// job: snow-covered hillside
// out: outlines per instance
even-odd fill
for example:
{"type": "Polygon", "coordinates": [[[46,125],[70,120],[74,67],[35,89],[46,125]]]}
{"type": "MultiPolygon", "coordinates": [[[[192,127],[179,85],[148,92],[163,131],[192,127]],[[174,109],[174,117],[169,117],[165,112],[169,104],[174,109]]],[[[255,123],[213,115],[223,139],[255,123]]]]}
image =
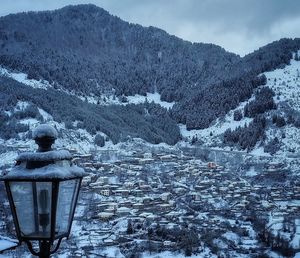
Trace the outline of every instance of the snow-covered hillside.
{"type": "MultiPolygon", "coordinates": [[[[265,74],[267,78],[267,86],[274,90],[275,94],[274,100],[278,105],[278,110],[279,114],[286,118],[286,114],[282,106],[287,106],[296,112],[300,112],[300,62],[293,59],[290,62],[290,64],[281,69],[277,69],[271,72],[266,72],[265,74]]],[[[270,127],[267,131],[267,137],[271,138],[278,137],[281,141],[281,148],[278,154],[283,155],[287,155],[300,152],[300,129],[290,124],[288,124],[281,128],[275,127],[270,127]]]]}
{"type": "MultiPolygon", "coordinates": [[[[147,93],[146,96],[135,94],[137,95],[131,96],[126,96],[128,97],[123,96],[124,100],[125,101],[121,101],[122,97],[116,97],[113,91],[108,93],[104,93],[100,96],[90,95],[79,95],[74,92],[71,92],[64,89],[58,89],[73,96],[79,98],[84,101],[86,101],[92,104],[103,105],[103,106],[110,105],[119,105],[138,104],[143,103],[148,101],[149,103],[153,102],[162,106],[167,109],[171,108],[176,102],[167,102],[161,100],[161,96],[158,92],[152,93],[147,93]]],[[[31,87],[36,88],[45,89],[53,87],[49,81],[45,80],[41,80],[29,79],[27,73],[15,72],[0,66],[0,76],[5,76],[12,79],[31,87]]]]}
{"type": "MultiPolygon", "coordinates": [[[[290,109],[297,112],[300,111],[300,61],[292,59],[289,65],[269,72],[264,73],[267,79],[266,85],[260,87],[269,87],[275,92],[274,101],[279,108],[275,111],[266,112],[266,116],[272,121],[272,114],[280,115],[286,118],[286,115],[282,106],[289,106],[290,109]]],[[[253,119],[252,118],[244,117],[239,121],[235,121],[233,117],[234,112],[237,110],[243,111],[245,105],[254,99],[254,94],[250,99],[242,103],[235,109],[230,111],[224,118],[216,120],[209,128],[200,130],[187,130],[185,125],[181,124],[179,126],[183,137],[190,142],[195,138],[205,146],[212,147],[221,147],[223,133],[228,129],[232,130],[250,123],[253,119]]],[[[278,127],[269,125],[266,131],[266,143],[275,137],[277,137],[281,143],[280,151],[276,154],[283,155],[288,155],[292,153],[299,153],[300,149],[300,138],[298,137],[300,133],[300,128],[295,127],[293,124],[286,124],[284,127],[278,127]]],[[[266,155],[259,143],[251,154],[266,155]]],[[[223,147],[222,149],[228,150],[233,148],[223,147]]]]}
{"type": "MultiPolygon", "coordinates": [[[[279,107],[277,111],[281,116],[285,115],[281,107],[283,103],[296,111],[300,111],[300,62],[292,59],[289,65],[273,71],[264,73],[267,79],[267,86],[275,91],[274,101],[279,107]]],[[[223,118],[218,118],[209,128],[200,130],[187,130],[185,125],[179,123],[179,127],[184,141],[191,142],[196,139],[200,143],[205,146],[225,149],[230,150],[235,148],[221,146],[224,132],[228,129],[234,130],[238,127],[242,127],[250,123],[253,119],[245,116],[239,121],[234,121],[234,112],[238,110],[243,113],[245,105],[254,99],[254,94],[250,99],[244,102],[240,103],[238,107],[231,111],[223,118]]],[[[161,101],[159,92],[149,93],[145,96],[139,95],[124,97],[122,102],[122,97],[118,98],[112,93],[103,94],[102,96],[79,96],[71,92],[67,93],[91,103],[101,105],[109,105],[113,104],[122,105],[143,103],[148,101],[156,103],[167,109],[171,108],[176,103],[161,101]]],[[[290,124],[288,124],[283,127],[269,126],[266,131],[266,143],[277,136],[281,143],[281,148],[278,154],[282,155],[288,153],[297,153],[300,149],[300,141],[299,137],[300,129],[290,124]]],[[[94,147],[94,137],[83,129],[77,130],[66,129],[64,124],[61,124],[54,121],[51,115],[39,108],[39,111],[45,122],[49,122],[63,130],[68,146],[82,152],[89,152],[94,147]]],[[[39,81],[32,79],[28,79],[27,74],[14,72],[0,66],[0,74],[8,77],[32,87],[37,88],[46,89],[52,87],[50,83],[44,80],[39,81]]],[[[28,124],[31,128],[36,126],[39,122],[37,119],[24,119],[19,122],[24,124],[28,124]]],[[[20,101],[16,106],[15,111],[23,110],[28,104],[20,101]]],[[[252,154],[265,155],[259,143],[252,154]]],[[[106,148],[115,148],[111,142],[106,142],[106,148]]],[[[8,144],[12,144],[14,140],[10,140],[8,144]]],[[[271,119],[271,114],[267,114],[267,116],[271,119]]],[[[104,136],[102,132],[97,132],[104,136]]]]}
{"type": "Polygon", "coordinates": [[[11,71],[1,66],[0,67],[0,76],[5,76],[13,79],[28,86],[35,88],[47,89],[47,88],[51,87],[50,83],[45,80],[38,80],[40,81],[33,79],[28,79],[28,75],[24,73],[16,72],[11,71]]]}
{"type": "Polygon", "coordinates": [[[276,95],[274,100],[278,103],[285,101],[295,110],[300,111],[300,62],[293,59],[290,62],[290,64],[281,69],[277,69],[273,71],[264,73],[267,78],[267,86],[274,90],[276,95]]]}

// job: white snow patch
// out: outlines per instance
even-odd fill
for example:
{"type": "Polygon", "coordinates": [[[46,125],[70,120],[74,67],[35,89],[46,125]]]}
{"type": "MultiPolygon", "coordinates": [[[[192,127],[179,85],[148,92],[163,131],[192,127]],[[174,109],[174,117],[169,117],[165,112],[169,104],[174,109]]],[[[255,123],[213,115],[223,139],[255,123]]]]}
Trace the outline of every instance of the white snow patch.
{"type": "Polygon", "coordinates": [[[53,119],[53,117],[48,113],[42,109],[40,108],[38,108],[39,112],[43,118],[45,122],[48,121],[52,121],[53,119]]]}
{"type": "Polygon", "coordinates": [[[5,153],[0,154],[0,167],[10,164],[13,164],[15,161],[17,157],[17,153],[14,151],[10,151],[5,153]]]}
{"type": "Polygon", "coordinates": [[[232,232],[227,232],[222,235],[222,236],[231,241],[233,241],[237,246],[238,244],[238,243],[240,239],[240,238],[236,233],[232,232]]]}
{"type": "Polygon", "coordinates": [[[129,104],[136,104],[143,103],[147,100],[150,104],[153,100],[154,103],[158,104],[167,109],[172,108],[175,103],[176,102],[170,102],[162,101],[161,99],[161,95],[157,92],[153,93],[147,93],[147,95],[145,96],[136,94],[136,95],[127,97],[128,103],[129,104]]]}
{"type": "MultiPolygon", "coordinates": [[[[151,253],[146,252],[142,254],[142,258],[182,258],[186,257],[183,253],[175,252],[166,251],[159,253],[155,253],[149,254],[151,253]]],[[[204,257],[216,258],[217,256],[211,253],[209,249],[208,248],[204,248],[206,249],[202,252],[198,254],[194,254],[189,257],[194,258],[199,258],[201,257],[206,258],[204,257]]]]}
{"type": "Polygon", "coordinates": [[[28,75],[24,73],[15,72],[9,71],[9,70],[5,68],[0,66],[0,75],[2,75],[13,79],[28,86],[35,88],[47,89],[47,88],[51,87],[50,83],[44,80],[40,80],[28,79],[28,75]]]}
{"type": "Polygon", "coordinates": [[[296,231],[292,240],[291,243],[290,243],[293,248],[298,249],[300,248],[300,219],[295,219],[295,221],[296,231]]]}
{"type": "Polygon", "coordinates": [[[251,176],[255,176],[260,172],[255,171],[255,168],[253,167],[251,167],[248,171],[247,170],[245,175],[248,176],[253,177],[251,176]]]}
{"type": "Polygon", "coordinates": [[[35,125],[40,123],[41,122],[36,119],[32,118],[25,118],[27,119],[23,119],[19,121],[22,125],[23,124],[31,126],[35,126],[35,125]]]}
{"type": "Polygon", "coordinates": [[[191,141],[194,136],[198,138],[198,140],[203,141],[204,146],[215,146],[222,143],[221,135],[228,129],[234,130],[240,126],[241,127],[249,124],[253,120],[252,118],[244,117],[239,121],[234,121],[234,111],[239,110],[243,112],[245,106],[248,102],[254,99],[254,95],[248,100],[240,103],[238,107],[228,112],[224,118],[218,118],[209,128],[188,130],[185,124],[179,124],[180,131],[182,136],[190,141],[191,141]]]}
{"type": "Polygon", "coordinates": [[[267,86],[274,90],[276,95],[274,99],[275,102],[287,101],[292,108],[296,110],[300,111],[300,61],[296,61],[292,59],[290,62],[290,65],[286,65],[283,69],[277,69],[273,71],[264,73],[267,78],[267,82],[266,86],[267,86]],[[276,99],[278,95],[279,99],[276,99]]]}
{"type": "Polygon", "coordinates": [[[249,153],[255,156],[267,156],[265,157],[272,156],[268,153],[264,152],[264,148],[262,147],[259,147],[255,148],[249,153]]]}
{"type": "MultiPolygon", "coordinates": [[[[264,73],[267,78],[267,82],[266,86],[270,87],[275,93],[274,99],[275,103],[279,103],[284,102],[288,104],[291,108],[297,111],[300,111],[300,62],[292,59],[289,65],[287,65],[283,68],[268,72],[264,73]]],[[[275,127],[271,127],[266,130],[266,135],[268,140],[271,140],[277,137],[281,143],[280,150],[275,154],[282,156],[286,156],[291,154],[300,152],[300,140],[298,136],[300,132],[300,129],[295,127],[292,125],[287,125],[281,128],[275,127]]]]}
{"type": "Polygon", "coordinates": [[[125,258],[125,256],[121,253],[119,248],[114,246],[110,246],[112,247],[107,247],[102,250],[101,251],[100,255],[101,255],[108,258],[125,258]]]}
{"type": "Polygon", "coordinates": [[[21,111],[25,110],[26,107],[30,105],[30,103],[26,101],[18,101],[14,109],[15,113],[17,111],[21,111]]]}

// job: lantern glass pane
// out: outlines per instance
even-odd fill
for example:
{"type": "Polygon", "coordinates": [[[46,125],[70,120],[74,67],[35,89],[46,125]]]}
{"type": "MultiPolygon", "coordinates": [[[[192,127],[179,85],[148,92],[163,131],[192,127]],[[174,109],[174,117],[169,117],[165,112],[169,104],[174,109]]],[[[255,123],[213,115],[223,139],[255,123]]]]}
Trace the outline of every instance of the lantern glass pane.
{"type": "Polygon", "coordinates": [[[71,179],[73,180],[68,180],[60,182],[59,185],[58,201],[57,205],[56,224],[55,234],[58,236],[62,234],[68,233],[72,222],[72,218],[73,214],[76,204],[76,197],[77,193],[79,190],[79,179],[71,179]]]}
{"type": "Polygon", "coordinates": [[[14,203],[16,210],[17,219],[19,224],[21,236],[23,237],[38,238],[50,238],[51,210],[52,182],[10,182],[10,187],[14,203]]]}
{"type": "Polygon", "coordinates": [[[18,221],[19,226],[21,235],[23,236],[32,234],[35,230],[34,209],[33,196],[32,187],[32,183],[30,182],[10,182],[10,189],[12,196],[14,204],[16,214],[18,221]]]}

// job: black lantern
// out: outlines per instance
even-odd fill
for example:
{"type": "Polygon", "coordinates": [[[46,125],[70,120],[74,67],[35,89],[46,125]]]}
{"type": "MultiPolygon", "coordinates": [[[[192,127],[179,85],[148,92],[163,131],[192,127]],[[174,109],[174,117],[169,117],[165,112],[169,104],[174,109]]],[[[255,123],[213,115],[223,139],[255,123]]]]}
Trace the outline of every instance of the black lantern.
{"type": "Polygon", "coordinates": [[[71,154],[65,150],[54,151],[51,147],[57,137],[57,132],[52,126],[46,125],[39,125],[33,132],[33,137],[39,146],[38,152],[34,153],[24,153],[18,156],[16,165],[7,175],[3,177],[15,225],[17,236],[20,242],[25,241],[32,254],[41,257],[48,257],[58,250],[62,238],[69,236],[77,201],[82,178],[85,175],[83,169],[71,164],[71,154]],[[31,241],[39,241],[40,250],[37,253],[32,246],[31,241]],[[53,244],[57,240],[56,247],[51,250],[53,244]]]}

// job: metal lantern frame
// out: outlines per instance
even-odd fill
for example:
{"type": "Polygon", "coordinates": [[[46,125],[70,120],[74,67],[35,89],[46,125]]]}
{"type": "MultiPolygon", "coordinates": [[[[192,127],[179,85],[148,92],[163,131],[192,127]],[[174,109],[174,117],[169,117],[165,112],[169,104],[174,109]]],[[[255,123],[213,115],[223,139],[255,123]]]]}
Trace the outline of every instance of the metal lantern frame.
{"type": "Polygon", "coordinates": [[[66,150],[54,151],[51,147],[58,135],[56,130],[52,126],[44,124],[37,127],[33,132],[33,137],[35,141],[39,146],[38,152],[32,153],[23,153],[18,156],[16,166],[6,175],[0,181],[4,181],[18,239],[20,243],[25,242],[32,254],[41,258],[47,258],[57,251],[63,238],[68,238],[70,233],[80,190],[82,179],[85,174],[84,170],[72,164],[71,160],[72,158],[71,154],[66,150]],[[39,251],[35,251],[31,241],[39,241],[39,251]],[[57,239],[56,246],[51,250],[52,246],[57,239]],[[64,182],[70,182],[70,185],[64,182]]]}
{"type": "MultiPolygon", "coordinates": [[[[65,179],[59,179],[55,178],[51,179],[4,179],[7,194],[11,209],[16,231],[17,236],[19,241],[26,243],[31,253],[37,256],[44,257],[49,257],[49,255],[55,253],[58,249],[63,238],[68,238],[70,233],[72,224],[74,217],[76,205],[78,199],[82,178],[83,177],[72,177],[65,179]],[[20,226],[16,209],[10,186],[10,182],[30,182],[33,184],[32,188],[36,190],[36,182],[46,182],[51,183],[52,187],[51,196],[51,208],[50,237],[37,237],[23,236],[20,229],[20,226]],[[67,232],[59,235],[55,235],[56,220],[57,208],[59,189],[59,184],[62,182],[69,181],[72,180],[79,180],[77,185],[74,190],[75,192],[73,194],[75,198],[72,204],[70,215],[70,219],[67,232]],[[35,252],[30,241],[40,241],[40,252],[35,252]],[[52,250],[50,250],[51,246],[55,240],[58,240],[56,247],[52,250]],[[43,250],[49,254],[42,256],[43,250]]],[[[35,209],[34,213],[35,217],[35,223],[39,223],[38,222],[38,217],[37,205],[35,205],[35,209]]],[[[37,193],[33,193],[35,197],[37,193]]],[[[35,199],[34,202],[38,202],[35,199]]],[[[38,225],[34,225],[37,227],[38,225]]]]}

